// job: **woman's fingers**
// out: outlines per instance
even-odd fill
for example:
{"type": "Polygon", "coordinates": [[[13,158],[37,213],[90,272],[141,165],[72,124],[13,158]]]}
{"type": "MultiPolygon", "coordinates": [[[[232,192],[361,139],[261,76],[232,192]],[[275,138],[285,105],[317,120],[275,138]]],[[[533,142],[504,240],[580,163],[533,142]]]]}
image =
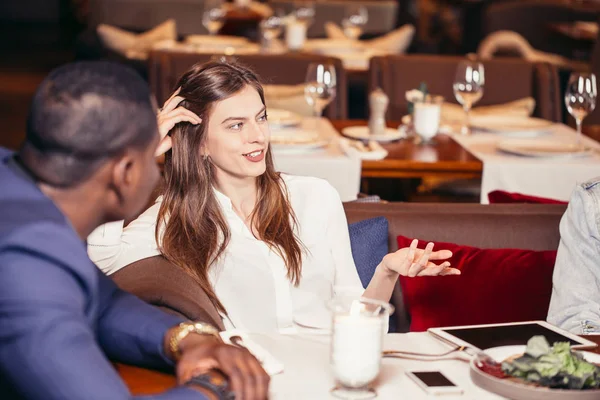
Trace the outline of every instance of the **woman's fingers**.
{"type": "Polygon", "coordinates": [[[426,268],[428,264],[430,255],[431,255],[433,248],[433,243],[429,242],[425,249],[418,258],[411,266],[408,273],[408,276],[413,277],[418,276],[422,270],[426,268]]]}
{"type": "Polygon", "coordinates": [[[173,110],[183,99],[183,97],[178,95],[180,92],[181,88],[178,88],[165,102],[162,107],[161,112],[167,112],[173,110]],[[175,99],[178,98],[177,100],[175,99]]]}

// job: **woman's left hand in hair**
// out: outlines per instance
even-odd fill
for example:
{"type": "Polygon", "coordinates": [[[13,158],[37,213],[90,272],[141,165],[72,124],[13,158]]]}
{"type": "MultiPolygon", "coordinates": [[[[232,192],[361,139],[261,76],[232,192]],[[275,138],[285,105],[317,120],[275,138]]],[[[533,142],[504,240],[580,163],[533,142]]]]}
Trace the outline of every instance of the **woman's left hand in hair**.
{"type": "Polygon", "coordinates": [[[409,248],[403,248],[393,253],[388,254],[382,259],[382,264],[388,272],[410,277],[423,276],[431,276],[460,275],[460,270],[450,267],[450,261],[444,261],[440,264],[436,264],[431,261],[438,261],[447,260],[452,256],[452,252],[448,250],[433,251],[434,244],[429,242],[424,250],[417,248],[418,240],[414,239],[409,248]]]}
{"type": "Polygon", "coordinates": [[[171,137],[167,135],[173,128],[177,124],[181,122],[188,122],[195,125],[201,123],[202,119],[191,111],[178,105],[185,99],[179,95],[180,89],[177,89],[164,104],[163,108],[159,110],[157,117],[160,137],[160,141],[155,154],[157,157],[168,151],[172,146],[172,142],[171,137]]]}

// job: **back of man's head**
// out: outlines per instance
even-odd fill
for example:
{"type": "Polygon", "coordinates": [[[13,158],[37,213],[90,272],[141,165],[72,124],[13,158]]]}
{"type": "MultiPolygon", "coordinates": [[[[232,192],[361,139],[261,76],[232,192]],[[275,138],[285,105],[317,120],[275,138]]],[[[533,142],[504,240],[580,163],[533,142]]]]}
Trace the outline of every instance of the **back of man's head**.
{"type": "Polygon", "coordinates": [[[82,182],[95,172],[106,160],[120,154],[130,147],[145,148],[157,135],[157,123],[148,85],[134,70],[118,64],[105,62],[77,62],[60,67],[51,72],[38,88],[33,100],[28,118],[26,140],[20,151],[22,159],[39,181],[58,187],[72,187],[82,182]]]}

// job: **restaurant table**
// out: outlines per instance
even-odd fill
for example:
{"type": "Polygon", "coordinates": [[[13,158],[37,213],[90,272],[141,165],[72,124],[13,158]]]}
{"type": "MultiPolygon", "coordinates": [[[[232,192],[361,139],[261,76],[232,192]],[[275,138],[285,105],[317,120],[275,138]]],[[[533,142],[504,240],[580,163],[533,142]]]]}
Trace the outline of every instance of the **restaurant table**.
{"type": "Polygon", "coordinates": [[[298,151],[289,145],[287,149],[272,142],[273,158],[276,170],[294,175],[317,177],[328,181],[338,192],[343,202],[356,200],[358,194],[360,190],[361,168],[361,161],[357,157],[347,155],[341,148],[339,141],[339,134],[328,119],[324,118],[317,119],[311,118],[303,118],[300,127],[276,129],[271,127],[271,137],[278,136],[283,138],[287,135],[303,134],[317,132],[319,137],[329,141],[328,145],[319,149],[308,149],[304,151],[298,151]]]}
{"type": "MultiPolygon", "coordinates": [[[[251,334],[251,339],[268,351],[276,358],[284,364],[284,372],[272,377],[270,388],[270,399],[301,400],[309,399],[314,400],[332,398],[328,391],[334,386],[329,364],[329,336],[303,335],[251,334]]],[[[471,381],[469,375],[469,365],[466,359],[452,359],[433,361],[420,361],[405,359],[394,359],[384,358],[382,364],[381,373],[375,384],[379,399],[429,399],[428,395],[406,376],[405,372],[411,370],[440,370],[464,390],[464,394],[452,396],[445,395],[443,399],[500,399],[500,397],[477,387],[471,381]]],[[[170,389],[175,386],[175,378],[171,375],[129,366],[117,364],[117,370],[133,395],[154,394],[170,389]]],[[[404,350],[415,352],[440,353],[449,347],[425,332],[419,333],[395,334],[386,335],[383,349],[404,350]]],[[[600,335],[588,335],[584,338],[600,344],[600,335]]],[[[600,354],[600,348],[596,347],[590,351],[600,354]]]]}
{"type": "Polygon", "coordinates": [[[503,142],[514,141],[527,144],[533,147],[537,143],[549,142],[564,145],[565,148],[575,142],[575,130],[563,124],[553,124],[550,128],[538,137],[525,138],[511,137],[498,133],[485,133],[476,131],[471,136],[456,136],[455,140],[483,163],[483,171],[481,185],[481,203],[486,204],[488,200],[488,193],[497,190],[512,192],[564,201],[568,201],[575,186],[599,175],[600,167],[600,144],[586,136],[582,136],[582,143],[591,150],[587,155],[575,156],[565,156],[561,155],[544,157],[538,157],[514,155],[499,151],[497,147],[503,142]]]}
{"type": "MultiPolygon", "coordinates": [[[[444,135],[438,135],[431,144],[417,144],[412,140],[401,140],[390,143],[380,143],[389,153],[385,159],[374,161],[362,161],[362,178],[426,178],[430,177],[459,179],[476,178],[481,177],[483,166],[479,160],[466,150],[451,137],[444,135]]],[[[338,120],[331,123],[340,132],[346,127],[360,125],[367,125],[367,121],[361,120],[338,120]]],[[[389,127],[396,128],[401,124],[398,122],[388,122],[389,127]]]]}

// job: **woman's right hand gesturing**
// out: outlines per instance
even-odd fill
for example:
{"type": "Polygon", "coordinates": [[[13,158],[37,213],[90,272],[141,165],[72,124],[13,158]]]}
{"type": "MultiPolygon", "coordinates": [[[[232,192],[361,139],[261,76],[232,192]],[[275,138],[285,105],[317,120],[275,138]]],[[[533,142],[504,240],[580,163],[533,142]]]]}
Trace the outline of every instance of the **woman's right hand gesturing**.
{"type": "Polygon", "coordinates": [[[171,138],[168,134],[175,125],[181,122],[188,122],[195,125],[202,122],[201,118],[191,111],[183,107],[177,106],[185,99],[179,95],[180,89],[177,89],[164,104],[163,108],[159,110],[157,117],[160,137],[160,141],[155,154],[157,157],[168,151],[172,146],[172,142],[171,138]]]}

